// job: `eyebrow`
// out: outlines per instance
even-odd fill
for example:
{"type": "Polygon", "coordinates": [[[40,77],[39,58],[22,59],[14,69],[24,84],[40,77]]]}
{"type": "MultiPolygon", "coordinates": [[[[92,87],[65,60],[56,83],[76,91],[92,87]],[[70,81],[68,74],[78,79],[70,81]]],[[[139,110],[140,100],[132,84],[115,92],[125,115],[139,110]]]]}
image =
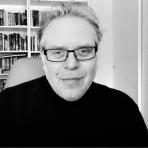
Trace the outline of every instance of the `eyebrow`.
{"type": "MultiPolygon", "coordinates": [[[[58,50],[62,49],[67,50],[69,48],[65,46],[53,46],[49,48],[44,48],[46,47],[42,48],[46,50],[51,49],[58,50]]],[[[95,45],[88,44],[80,45],[74,48],[75,49],[77,49],[89,47],[97,47],[97,43],[95,41],[95,45]]]]}

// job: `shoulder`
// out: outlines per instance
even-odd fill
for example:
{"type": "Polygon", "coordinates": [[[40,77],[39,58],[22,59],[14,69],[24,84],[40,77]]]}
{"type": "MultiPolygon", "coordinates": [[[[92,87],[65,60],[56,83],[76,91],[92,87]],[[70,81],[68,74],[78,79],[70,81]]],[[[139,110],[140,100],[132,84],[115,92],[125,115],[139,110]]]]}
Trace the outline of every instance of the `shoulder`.
{"type": "Polygon", "coordinates": [[[26,82],[22,83],[12,87],[9,87],[3,90],[0,94],[0,98],[12,98],[14,96],[16,97],[21,95],[23,98],[23,94],[27,94],[26,95],[30,93],[28,92],[31,92],[39,90],[41,87],[41,86],[44,87],[46,85],[48,85],[48,83],[45,76],[42,76],[42,77],[26,82]]]}
{"type": "Polygon", "coordinates": [[[91,89],[95,92],[95,94],[100,96],[100,95],[105,98],[111,97],[112,98],[107,100],[109,101],[110,100],[115,101],[113,100],[118,101],[118,100],[122,101],[126,101],[125,102],[127,101],[131,103],[132,103],[134,102],[132,98],[128,95],[125,93],[119,90],[112,88],[109,87],[101,84],[96,84],[98,83],[93,82],[91,89]]]}
{"type": "Polygon", "coordinates": [[[125,93],[121,91],[98,84],[94,83],[93,86],[94,89],[96,93],[94,93],[97,99],[97,103],[101,102],[102,103],[101,108],[108,119],[106,120],[111,123],[114,123],[111,125],[115,125],[119,127],[121,126],[125,128],[126,127],[134,130],[140,133],[142,132],[146,135],[148,136],[147,131],[146,125],[145,124],[144,119],[142,115],[139,110],[138,106],[134,100],[129,96],[125,93]],[[103,101],[100,101],[101,100],[103,101]]]}
{"type": "Polygon", "coordinates": [[[36,79],[35,79],[25,82],[22,83],[11,87],[6,88],[4,91],[6,90],[10,90],[15,89],[29,87],[30,86],[31,87],[37,84],[45,83],[46,81],[46,80],[45,76],[41,76],[43,77],[40,77],[36,79]]]}
{"type": "Polygon", "coordinates": [[[130,96],[123,92],[119,90],[117,90],[113,88],[111,88],[107,86],[95,83],[93,83],[91,87],[92,92],[93,90],[93,95],[97,100],[98,101],[103,102],[101,103],[105,104],[105,108],[108,108],[108,111],[112,110],[113,111],[117,111],[117,110],[126,113],[124,112],[129,112],[129,111],[131,112],[133,110],[139,111],[138,107],[135,101],[130,96]]]}

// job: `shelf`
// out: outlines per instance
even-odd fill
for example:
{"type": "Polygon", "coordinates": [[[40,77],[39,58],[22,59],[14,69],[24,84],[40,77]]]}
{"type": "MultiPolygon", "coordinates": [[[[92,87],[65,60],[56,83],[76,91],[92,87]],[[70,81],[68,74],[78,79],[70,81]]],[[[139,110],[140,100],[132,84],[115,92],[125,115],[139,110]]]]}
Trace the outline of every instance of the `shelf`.
{"type": "Polygon", "coordinates": [[[27,5],[27,0],[0,0],[0,5],[27,5]]]}
{"type": "Polygon", "coordinates": [[[31,51],[31,54],[40,54],[40,51],[31,51]]]}
{"type": "Polygon", "coordinates": [[[9,74],[1,74],[0,72],[0,79],[7,79],[8,75],[9,74]]]}
{"type": "Polygon", "coordinates": [[[27,26],[23,25],[21,26],[0,26],[0,30],[11,30],[12,31],[13,30],[18,31],[19,30],[26,31],[27,30],[27,26]]]}
{"type": "Polygon", "coordinates": [[[61,1],[62,2],[68,3],[75,2],[87,3],[88,0],[31,0],[30,2],[32,7],[33,6],[52,6],[52,7],[60,5],[61,1]]]}
{"type": "Polygon", "coordinates": [[[8,54],[4,55],[0,55],[0,60],[1,58],[14,57],[25,57],[27,55],[25,54],[8,54]]]}
{"type": "Polygon", "coordinates": [[[57,6],[57,3],[58,5],[60,1],[51,0],[49,1],[45,0],[47,1],[35,0],[30,0],[31,7],[32,6],[49,6],[47,7],[53,6],[57,6]]]}
{"type": "Polygon", "coordinates": [[[36,26],[38,27],[35,26],[33,26],[29,28],[33,31],[38,31],[40,27],[36,26]]]}
{"type": "Polygon", "coordinates": [[[37,26],[32,26],[29,28],[34,29],[39,29],[41,27],[37,26]]]}
{"type": "Polygon", "coordinates": [[[14,53],[19,53],[17,54],[24,53],[28,53],[28,51],[23,51],[19,50],[21,51],[0,51],[0,54],[11,53],[11,54],[14,53]]]}
{"type": "Polygon", "coordinates": [[[0,76],[8,76],[8,74],[4,74],[0,73],[0,76]]]}

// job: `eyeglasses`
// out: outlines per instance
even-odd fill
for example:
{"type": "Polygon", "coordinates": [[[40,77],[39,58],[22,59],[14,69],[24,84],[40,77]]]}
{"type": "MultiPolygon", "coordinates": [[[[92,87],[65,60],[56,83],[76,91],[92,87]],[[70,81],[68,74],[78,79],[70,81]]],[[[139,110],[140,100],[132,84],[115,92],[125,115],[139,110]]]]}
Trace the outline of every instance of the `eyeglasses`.
{"type": "Polygon", "coordinates": [[[97,44],[96,42],[95,46],[82,46],[77,48],[73,50],[68,50],[64,48],[63,48],[47,49],[43,48],[44,55],[46,55],[47,60],[53,62],[62,62],[67,60],[68,56],[69,53],[72,52],[73,52],[76,59],[76,60],[81,61],[89,60],[95,58],[97,50],[97,44]]]}

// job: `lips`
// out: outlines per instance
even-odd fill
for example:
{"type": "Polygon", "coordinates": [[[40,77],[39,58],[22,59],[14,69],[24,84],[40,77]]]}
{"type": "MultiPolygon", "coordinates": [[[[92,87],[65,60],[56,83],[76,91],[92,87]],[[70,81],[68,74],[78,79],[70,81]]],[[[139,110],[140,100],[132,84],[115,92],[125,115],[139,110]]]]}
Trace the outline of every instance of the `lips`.
{"type": "Polygon", "coordinates": [[[60,78],[63,80],[67,81],[70,80],[68,81],[73,80],[79,80],[83,78],[84,77],[69,77],[65,78],[60,78]]]}
{"type": "Polygon", "coordinates": [[[65,71],[61,71],[56,73],[56,77],[63,80],[76,80],[81,79],[85,77],[86,77],[86,73],[82,71],[76,72],[72,71],[74,72],[65,71]]]}
{"type": "Polygon", "coordinates": [[[79,88],[83,83],[83,77],[67,77],[65,78],[61,78],[62,83],[63,81],[64,86],[66,86],[68,88],[72,89],[79,88]]]}
{"type": "Polygon", "coordinates": [[[71,72],[71,73],[67,71],[68,72],[61,72],[63,71],[57,73],[57,77],[60,81],[59,82],[64,86],[62,87],[66,87],[68,89],[78,89],[83,86],[85,77],[86,77],[86,73],[82,72],[84,71],[76,72],[71,72]]]}

